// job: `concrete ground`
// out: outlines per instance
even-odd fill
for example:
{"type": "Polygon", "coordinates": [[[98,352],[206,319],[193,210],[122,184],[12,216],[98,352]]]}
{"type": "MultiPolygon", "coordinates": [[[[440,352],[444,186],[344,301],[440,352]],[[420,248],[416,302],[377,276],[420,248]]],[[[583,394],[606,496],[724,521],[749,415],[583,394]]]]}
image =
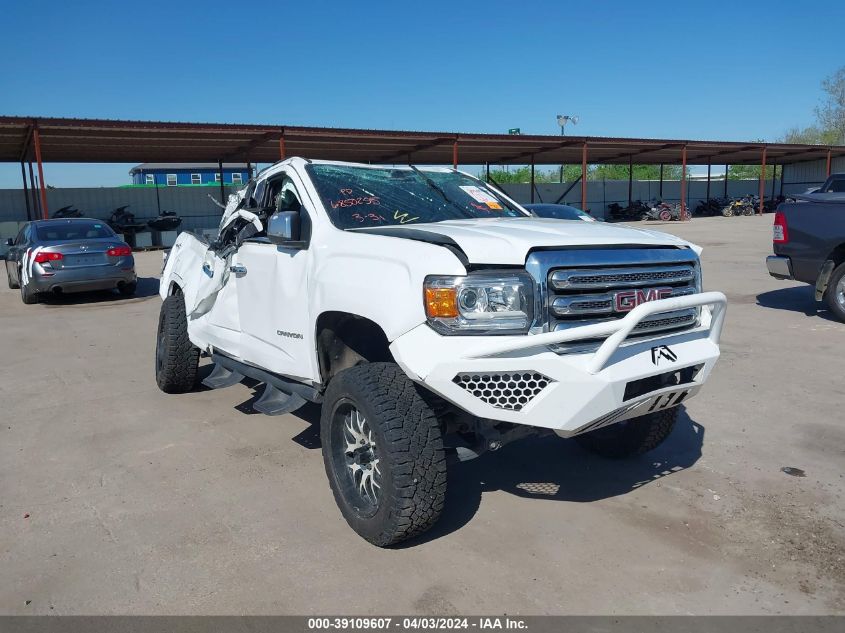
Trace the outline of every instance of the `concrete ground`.
{"type": "Polygon", "coordinates": [[[247,405],[254,392],[246,386],[169,397],[157,389],[152,376],[160,253],[140,254],[137,261],[142,280],[137,299],[95,293],[24,307],[16,290],[0,290],[0,612],[8,614],[308,614],[425,613],[448,614],[802,614],[845,613],[845,435],[842,354],[845,326],[815,307],[810,287],[769,278],[763,261],[770,249],[772,215],[762,217],[710,218],[656,226],[704,245],[705,287],[725,291],[730,301],[721,360],[704,391],[689,403],[670,440],[651,454],[631,461],[609,462],[585,453],[573,442],[554,438],[528,440],[451,469],[446,515],[427,536],[390,551],[372,547],[349,530],[334,503],[324,474],[313,407],[278,419],[252,414],[247,405]],[[804,469],[806,477],[789,476],[780,470],[786,466],[804,469]]]}

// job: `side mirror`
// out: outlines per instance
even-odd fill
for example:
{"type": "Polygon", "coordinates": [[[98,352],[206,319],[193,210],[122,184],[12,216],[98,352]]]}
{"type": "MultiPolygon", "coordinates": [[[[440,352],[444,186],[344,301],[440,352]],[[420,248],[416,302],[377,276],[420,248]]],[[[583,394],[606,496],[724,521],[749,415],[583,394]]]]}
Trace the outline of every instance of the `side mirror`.
{"type": "Polygon", "coordinates": [[[14,238],[7,238],[6,243],[7,246],[13,246],[14,244],[14,238]]]}
{"type": "Polygon", "coordinates": [[[270,242],[279,246],[290,248],[302,249],[307,246],[306,242],[301,240],[301,221],[299,212],[295,211],[281,211],[274,214],[269,218],[267,232],[267,236],[270,242]]]}

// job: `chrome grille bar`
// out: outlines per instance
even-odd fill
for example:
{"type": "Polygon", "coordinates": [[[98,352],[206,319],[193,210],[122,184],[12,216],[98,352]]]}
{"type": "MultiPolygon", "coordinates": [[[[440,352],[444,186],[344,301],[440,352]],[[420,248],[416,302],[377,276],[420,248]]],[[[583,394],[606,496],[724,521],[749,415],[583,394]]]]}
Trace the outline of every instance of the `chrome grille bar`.
{"type": "MultiPolygon", "coordinates": [[[[663,313],[644,319],[632,330],[636,334],[642,334],[655,331],[687,327],[694,324],[699,314],[696,309],[663,313]]],[[[610,317],[606,318],[582,319],[570,319],[555,322],[551,331],[560,331],[582,326],[617,320],[618,317],[610,317]]]]}
{"type": "Polygon", "coordinates": [[[682,283],[690,283],[696,279],[696,270],[691,266],[662,266],[654,267],[619,268],[601,269],[567,269],[554,271],[550,276],[551,287],[556,290],[576,290],[643,287],[663,284],[682,283]]]}

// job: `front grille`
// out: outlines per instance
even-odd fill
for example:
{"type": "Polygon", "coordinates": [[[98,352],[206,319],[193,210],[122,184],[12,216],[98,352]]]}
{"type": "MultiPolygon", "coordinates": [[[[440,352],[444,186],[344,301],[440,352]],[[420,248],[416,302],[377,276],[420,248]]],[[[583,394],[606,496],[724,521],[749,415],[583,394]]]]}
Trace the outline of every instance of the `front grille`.
{"type": "Polygon", "coordinates": [[[542,373],[526,371],[526,372],[494,373],[460,373],[454,377],[453,382],[471,394],[494,407],[504,409],[519,411],[553,381],[542,373]]]}
{"type": "MultiPolygon", "coordinates": [[[[699,292],[699,264],[694,252],[688,249],[624,248],[614,249],[544,251],[530,255],[527,267],[539,282],[546,298],[541,318],[536,321],[537,331],[556,331],[623,318],[635,306],[645,301],[689,295],[699,292]]],[[[693,327],[698,323],[700,309],[687,309],[653,315],[642,320],[634,329],[631,336],[646,336],[657,332],[676,331],[693,327]]]]}

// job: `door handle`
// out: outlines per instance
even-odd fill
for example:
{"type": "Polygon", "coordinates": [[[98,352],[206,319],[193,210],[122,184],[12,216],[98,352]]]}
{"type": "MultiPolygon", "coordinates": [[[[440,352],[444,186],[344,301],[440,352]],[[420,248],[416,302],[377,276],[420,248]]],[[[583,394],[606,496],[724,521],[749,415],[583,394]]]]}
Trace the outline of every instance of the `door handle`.
{"type": "Polygon", "coordinates": [[[230,266],[230,272],[231,272],[237,275],[247,275],[247,269],[244,265],[236,264],[230,266]]]}

